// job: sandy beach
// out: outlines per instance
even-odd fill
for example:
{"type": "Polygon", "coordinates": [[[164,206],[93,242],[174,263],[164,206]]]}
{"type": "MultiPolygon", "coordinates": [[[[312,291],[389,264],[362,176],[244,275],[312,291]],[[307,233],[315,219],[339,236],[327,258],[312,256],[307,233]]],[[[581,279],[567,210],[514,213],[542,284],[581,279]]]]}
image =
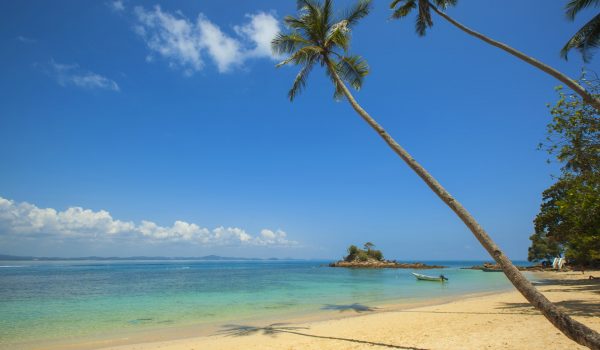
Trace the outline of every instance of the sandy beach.
{"type": "MultiPolygon", "coordinates": [[[[373,349],[377,348],[400,349],[585,349],[560,333],[516,291],[495,294],[475,296],[440,304],[401,310],[394,310],[355,307],[339,311],[340,317],[322,321],[299,323],[284,322],[230,325],[218,330],[214,335],[157,342],[142,343],[102,348],[106,350],[146,350],[279,349],[373,349]]],[[[537,276],[543,280],[538,287],[551,300],[567,311],[570,315],[594,329],[600,330],[600,280],[590,280],[589,275],[600,277],[600,272],[582,274],[578,272],[562,273],[544,273],[537,276]]]]}

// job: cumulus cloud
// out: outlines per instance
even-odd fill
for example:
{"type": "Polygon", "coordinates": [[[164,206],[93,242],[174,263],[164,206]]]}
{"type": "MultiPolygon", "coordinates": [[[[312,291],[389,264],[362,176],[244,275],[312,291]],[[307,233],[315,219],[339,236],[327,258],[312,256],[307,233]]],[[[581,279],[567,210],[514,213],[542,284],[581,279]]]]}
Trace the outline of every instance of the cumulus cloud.
{"type": "Polygon", "coordinates": [[[270,14],[263,12],[259,12],[255,14],[247,14],[246,17],[250,19],[249,23],[241,26],[235,26],[234,28],[237,34],[250,40],[253,44],[254,48],[247,52],[247,56],[262,57],[271,57],[275,58],[271,48],[271,41],[280,31],[279,21],[270,14]]]}
{"type": "Polygon", "coordinates": [[[107,3],[107,6],[112,10],[115,12],[121,12],[125,11],[125,6],[123,1],[121,0],[115,0],[107,3]]]}
{"type": "Polygon", "coordinates": [[[233,227],[218,227],[210,230],[193,223],[177,220],[170,226],[161,226],[151,221],[144,220],[137,224],[131,221],[122,221],[113,218],[110,213],[104,210],[95,211],[78,207],[70,207],[62,212],[52,208],[41,208],[26,202],[17,202],[0,197],[0,235],[8,235],[18,237],[37,237],[118,242],[121,239],[132,239],[150,243],[173,242],[185,242],[205,246],[295,246],[297,242],[288,240],[285,232],[280,230],[275,231],[263,229],[259,235],[253,236],[241,228],[233,227]]]}
{"type": "MultiPolygon", "coordinates": [[[[138,23],[134,28],[136,32],[145,42],[152,53],[160,56],[167,61],[171,67],[180,69],[188,76],[204,69],[204,57],[209,57],[221,73],[228,72],[233,68],[241,65],[250,58],[275,58],[270,48],[270,43],[279,30],[279,22],[272,14],[261,12],[246,15],[248,23],[233,27],[235,36],[226,33],[217,25],[208,19],[204,14],[200,13],[195,22],[178,13],[170,13],[162,10],[160,6],[155,6],[151,11],[139,6],[133,9],[138,23]]],[[[152,56],[146,59],[152,62],[152,56]]]]}
{"type": "Polygon", "coordinates": [[[86,89],[103,89],[115,91],[120,91],[119,85],[115,81],[96,73],[82,69],[76,64],[61,64],[51,60],[48,65],[43,65],[44,70],[62,86],[74,86],[86,89]]]}

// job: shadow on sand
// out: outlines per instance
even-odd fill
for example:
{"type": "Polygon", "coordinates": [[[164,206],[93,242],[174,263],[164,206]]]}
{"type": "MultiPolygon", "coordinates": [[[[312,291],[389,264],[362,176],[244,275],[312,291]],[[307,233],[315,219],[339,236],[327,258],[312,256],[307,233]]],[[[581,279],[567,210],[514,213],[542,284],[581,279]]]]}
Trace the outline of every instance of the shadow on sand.
{"type": "Polygon", "coordinates": [[[317,335],[306,333],[303,331],[310,329],[307,327],[292,326],[286,323],[275,323],[264,327],[240,325],[225,325],[223,330],[218,333],[228,336],[246,336],[256,334],[262,334],[275,337],[279,334],[284,333],[307,337],[322,339],[342,341],[354,343],[398,349],[413,350],[425,350],[427,349],[383,343],[369,341],[356,339],[317,335]]]}
{"type": "MultiPolygon", "coordinates": [[[[542,293],[565,292],[590,292],[600,294],[600,279],[587,279],[587,275],[582,275],[582,279],[572,280],[548,279],[540,281],[535,286],[544,288],[545,285],[557,286],[561,286],[564,288],[556,288],[542,289],[542,293]]],[[[568,314],[572,316],[595,317],[600,317],[600,301],[581,300],[575,299],[555,302],[555,305],[562,309],[568,314]]],[[[532,305],[528,303],[505,303],[498,309],[509,310],[518,310],[521,312],[526,312],[532,314],[540,314],[540,312],[534,309],[532,305]]]]}
{"type": "Polygon", "coordinates": [[[323,310],[331,310],[343,312],[346,311],[354,311],[358,313],[366,312],[370,312],[378,310],[378,308],[356,303],[352,304],[345,305],[339,304],[327,304],[320,308],[323,310]]]}

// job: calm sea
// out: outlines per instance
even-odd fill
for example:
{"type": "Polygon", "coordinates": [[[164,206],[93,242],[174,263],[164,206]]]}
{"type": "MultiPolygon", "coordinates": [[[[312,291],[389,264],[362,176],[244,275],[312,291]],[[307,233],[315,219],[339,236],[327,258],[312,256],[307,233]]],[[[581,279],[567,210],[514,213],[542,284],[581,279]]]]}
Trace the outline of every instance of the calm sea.
{"type": "Polygon", "coordinates": [[[448,284],[416,281],[410,270],[390,269],[348,269],[327,267],[324,261],[125,261],[31,262],[4,262],[0,265],[0,349],[11,349],[38,342],[111,336],[111,334],[194,325],[208,325],[223,324],[256,318],[276,318],[300,312],[324,312],[345,309],[347,305],[374,306],[388,304],[412,303],[429,299],[511,288],[503,274],[459,269],[482,262],[437,261],[432,263],[450,266],[446,269],[421,271],[434,276],[443,273],[449,278],[448,284]]]}

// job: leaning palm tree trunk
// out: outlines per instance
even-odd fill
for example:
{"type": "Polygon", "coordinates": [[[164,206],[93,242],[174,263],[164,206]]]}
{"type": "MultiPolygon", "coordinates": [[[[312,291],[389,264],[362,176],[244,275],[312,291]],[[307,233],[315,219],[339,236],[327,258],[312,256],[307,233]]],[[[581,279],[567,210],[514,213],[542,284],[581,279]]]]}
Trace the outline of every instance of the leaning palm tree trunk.
{"type": "Polygon", "coordinates": [[[571,339],[592,349],[600,349],[600,334],[575,320],[560,310],[533,286],[512,263],[467,210],[445,190],[439,182],[402,147],[359,105],[337,73],[332,67],[332,63],[328,61],[329,70],[337,86],[345,96],[353,108],[379,135],[408,166],[435,192],[438,197],[456,213],[488,252],[501,267],[508,278],[520,293],[534,306],[556,327],[571,339]]]}
{"type": "Polygon", "coordinates": [[[576,93],[581,96],[584,101],[593,106],[600,111],[600,100],[592,95],[584,88],[574,80],[555,69],[507,45],[503,43],[490,38],[463,25],[447,15],[432,4],[429,6],[439,15],[458,28],[466,33],[479,39],[489,44],[499,48],[541,70],[557,79],[566,85],[576,93]]]}

